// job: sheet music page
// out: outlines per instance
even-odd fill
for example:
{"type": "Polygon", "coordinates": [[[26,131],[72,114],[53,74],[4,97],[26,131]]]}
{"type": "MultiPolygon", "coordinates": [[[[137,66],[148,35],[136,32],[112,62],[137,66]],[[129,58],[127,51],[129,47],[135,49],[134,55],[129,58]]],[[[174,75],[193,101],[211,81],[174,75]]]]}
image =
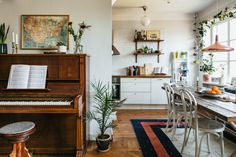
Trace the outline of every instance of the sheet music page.
{"type": "Polygon", "coordinates": [[[18,65],[11,65],[11,68],[8,81],[8,85],[7,88],[10,89],[22,89],[27,88],[28,84],[28,80],[29,76],[30,66],[28,65],[16,64],[18,65]]]}
{"type": "Polygon", "coordinates": [[[46,85],[46,80],[47,70],[47,66],[45,65],[31,65],[30,68],[29,73],[28,88],[35,89],[44,89],[46,85]]]}

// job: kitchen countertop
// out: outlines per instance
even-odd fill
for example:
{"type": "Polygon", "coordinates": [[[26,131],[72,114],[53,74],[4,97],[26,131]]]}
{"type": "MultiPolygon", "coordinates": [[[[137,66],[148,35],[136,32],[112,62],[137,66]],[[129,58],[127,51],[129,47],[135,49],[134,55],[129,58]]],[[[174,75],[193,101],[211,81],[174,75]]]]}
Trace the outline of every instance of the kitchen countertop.
{"type": "Polygon", "coordinates": [[[127,78],[171,78],[171,75],[161,75],[155,74],[157,75],[151,74],[153,75],[139,75],[135,76],[123,75],[113,75],[112,77],[127,78]]]}

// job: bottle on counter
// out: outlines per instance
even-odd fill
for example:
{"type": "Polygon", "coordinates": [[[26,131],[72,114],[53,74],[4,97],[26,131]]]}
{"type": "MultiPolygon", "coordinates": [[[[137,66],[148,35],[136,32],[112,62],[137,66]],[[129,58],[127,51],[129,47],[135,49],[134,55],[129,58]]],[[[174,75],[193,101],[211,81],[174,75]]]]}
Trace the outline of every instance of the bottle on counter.
{"type": "Polygon", "coordinates": [[[129,76],[133,76],[134,72],[134,70],[133,66],[129,66],[128,69],[128,74],[129,76]]]}
{"type": "Polygon", "coordinates": [[[133,75],[136,76],[138,75],[138,66],[133,66],[134,72],[133,70],[133,75]]]}

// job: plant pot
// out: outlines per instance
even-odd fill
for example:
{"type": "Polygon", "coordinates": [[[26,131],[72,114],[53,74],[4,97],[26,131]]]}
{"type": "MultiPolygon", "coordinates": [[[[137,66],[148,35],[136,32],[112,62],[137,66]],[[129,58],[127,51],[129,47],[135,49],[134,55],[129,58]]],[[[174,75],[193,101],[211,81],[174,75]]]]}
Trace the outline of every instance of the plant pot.
{"type": "Polygon", "coordinates": [[[97,150],[100,152],[105,152],[109,151],[110,147],[111,140],[111,136],[107,134],[102,135],[104,136],[98,136],[96,139],[97,146],[97,150]]]}
{"type": "Polygon", "coordinates": [[[0,44],[0,54],[7,54],[7,44],[0,44]]]}
{"type": "Polygon", "coordinates": [[[58,48],[58,52],[67,52],[67,47],[65,46],[59,46],[58,48]]]}
{"type": "Polygon", "coordinates": [[[206,74],[203,74],[203,82],[210,82],[210,75],[208,73],[204,73],[206,74]]]}

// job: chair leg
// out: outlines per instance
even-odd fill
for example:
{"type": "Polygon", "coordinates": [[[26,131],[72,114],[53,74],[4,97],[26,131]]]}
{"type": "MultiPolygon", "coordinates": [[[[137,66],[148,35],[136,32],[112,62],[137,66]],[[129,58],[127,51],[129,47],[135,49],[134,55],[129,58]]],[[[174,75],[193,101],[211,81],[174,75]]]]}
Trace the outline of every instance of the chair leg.
{"type": "Polygon", "coordinates": [[[223,132],[220,133],[221,147],[221,157],[224,157],[224,139],[223,132]]]}
{"type": "Polygon", "coordinates": [[[168,110],[168,117],[166,127],[166,131],[164,132],[168,132],[169,124],[172,117],[172,112],[169,112],[168,110]]]}
{"type": "Polygon", "coordinates": [[[195,129],[194,134],[195,132],[195,157],[198,157],[199,156],[198,149],[198,129],[195,129]]]}
{"type": "Polygon", "coordinates": [[[207,142],[208,152],[211,153],[211,145],[210,138],[210,134],[207,134],[207,142]]]}
{"type": "MultiPolygon", "coordinates": [[[[176,133],[176,129],[179,122],[180,122],[183,117],[182,115],[178,117],[176,122],[173,123],[172,137],[172,141],[173,140],[176,133]]],[[[175,120],[174,119],[174,121],[175,121],[175,120]]]]}
{"type": "Polygon", "coordinates": [[[184,135],[183,146],[182,144],[181,155],[183,153],[184,149],[185,145],[186,146],[187,135],[188,129],[187,131],[188,128],[187,127],[189,126],[185,125],[184,135]]]}
{"type": "MultiPolygon", "coordinates": [[[[186,147],[190,134],[190,133],[192,129],[192,127],[190,127],[189,130],[188,134],[185,144],[186,147]]],[[[194,131],[194,130],[193,129],[193,131],[194,131]]]]}
{"type": "Polygon", "coordinates": [[[204,133],[204,135],[203,134],[200,140],[198,151],[198,157],[200,156],[201,148],[202,143],[204,136],[209,135],[207,134],[209,133],[204,133]]]}

